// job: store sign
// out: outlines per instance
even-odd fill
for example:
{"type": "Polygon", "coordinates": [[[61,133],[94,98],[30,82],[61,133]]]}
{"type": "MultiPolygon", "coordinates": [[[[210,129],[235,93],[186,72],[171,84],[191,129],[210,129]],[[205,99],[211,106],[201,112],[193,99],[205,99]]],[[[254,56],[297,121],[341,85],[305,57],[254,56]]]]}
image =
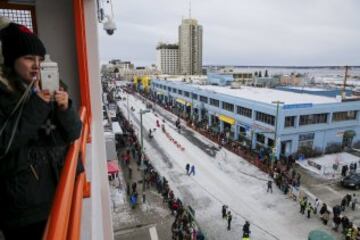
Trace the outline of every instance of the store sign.
{"type": "Polygon", "coordinates": [[[266,132],[273,132],[274,130],[270,128],[265,127],[261,125],[255,123],[252,125],[252,129],[255,129],[260,130],[266,132]]]}
{"type": "Polygon", "coordinates": [[[336,136],[342,138],[340,137],[344,137],[343,136],[345,132],[346,131],[340,131],[336,133],[336,136]]]}
{"type": "Polygon", "coordinates": [[[308,133],[306,134],[300,134],[299,137],[299,141],[313,140],[315,135],[315,133],[308,133]]]}
{"type": "Polygon", "coordinates": [[[291,109],[306,108],[310,108],[314,105],[311,103],[303,103],[301,104],[287,104],[283,105],[283,107],[281,108],[286,109],[291,109]]]}

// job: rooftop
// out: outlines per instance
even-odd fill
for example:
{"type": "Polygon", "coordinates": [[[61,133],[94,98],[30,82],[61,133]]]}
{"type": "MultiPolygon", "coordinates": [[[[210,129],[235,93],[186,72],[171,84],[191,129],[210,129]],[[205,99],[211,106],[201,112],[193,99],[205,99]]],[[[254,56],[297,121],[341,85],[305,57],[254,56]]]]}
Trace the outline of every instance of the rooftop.
{"type": "Polygon", "coordinates": [[[159,43],[156,48],[157,50],[162,49],[177,49],[179,48],[178,44],[171,44],[163,43],[159,43]]]}
{"type": "Polygon", "coordinates": [[[309,103],[316,104],[320,104],[335,103],[340,102],[335,98],[321,96],[319,96],[303,93],[298,93],[282,91],[273,89],[265,88],[245,87],[245,86],[238,89],[232,89],[229,87],[223,87],[207,85],[194,85],[199,89],[211,91],[239,98],[270,104],[274,101],[281,101],[287,104],[305,104],[309,103]]]}

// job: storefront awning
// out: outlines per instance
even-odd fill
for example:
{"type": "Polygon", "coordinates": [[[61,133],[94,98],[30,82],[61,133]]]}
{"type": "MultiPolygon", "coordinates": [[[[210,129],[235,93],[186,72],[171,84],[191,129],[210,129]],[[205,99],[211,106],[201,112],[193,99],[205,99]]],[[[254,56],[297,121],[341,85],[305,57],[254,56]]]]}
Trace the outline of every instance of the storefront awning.
{"type": "Polygon", "coordinates": [[[191,106],[192,104],[188,102],[183,99],[179,98],[177,98],[176,101],[177,102],[183,105],[187,106],[191,106]]]}
{"type": "Polygon", "coordinates": [[[234,125],[235,123],[235,119],[224,115],[219,115],[218,119],[219,117],[219,121],[220,120],[227,123],[231,125],[234,125]]]}
{"type": "Polygon", "coordinates": [[[353,130],[348,130],[346,131],[345,131],[343,136],[346,138],[354,138],[352,137],[356,136],[356,132],[353,130]]]}
{"type": "Polygon", "coordinates": [[[176,102],[177,102],[184,105],[186,104],[186,101],[182,99],[178,98],[177,97],[176,102]]]}

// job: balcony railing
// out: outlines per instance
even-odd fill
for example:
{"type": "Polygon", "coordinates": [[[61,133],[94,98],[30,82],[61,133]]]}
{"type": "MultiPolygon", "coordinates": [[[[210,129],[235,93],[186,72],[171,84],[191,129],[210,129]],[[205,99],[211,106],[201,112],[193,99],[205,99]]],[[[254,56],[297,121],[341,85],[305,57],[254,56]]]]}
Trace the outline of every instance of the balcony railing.
{"type": "Polygon", "coordinates": [[[86,116],[86,110],[84,106],[80,110],[80,116],[83,126],[81,137],[74,142],[69,148],[66,158],[65,164],[62,170],[58,186],[55,194],[51,211],[43,238],[45,240],[58,240],[73,239],[75,240],[80,238],[81,215],[82,209],[82,201],[84,197],[90,197],[90,184],[86,180],[86,175],[84,171],[76,177],[76,170],[79,157],[85,166],[85,160],[86,156],[85,153],[87,140],[89,132],[89,128],[86,116]]]}

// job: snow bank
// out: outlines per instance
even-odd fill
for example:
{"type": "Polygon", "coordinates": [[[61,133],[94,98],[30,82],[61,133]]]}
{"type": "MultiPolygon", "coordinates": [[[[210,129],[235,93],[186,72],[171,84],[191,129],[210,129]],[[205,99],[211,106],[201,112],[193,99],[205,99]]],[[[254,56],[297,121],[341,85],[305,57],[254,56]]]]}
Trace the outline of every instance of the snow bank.
{"type": "Polygon", "coordinates": [[[331,154],[322,156],[317,158],[311,158],[303,160],[298,160],[297,163],[302,167],[308,170],[322,178],[327,179],[337,179],[341,178],[341,170],[342,166],[351,164],[356,162],[358,167],[356,172],[360,172],[360,158],[348,153],[343,152],[341,153],[331,154]],[[333,167],[337,166],[337,168],[333,167]]]}

